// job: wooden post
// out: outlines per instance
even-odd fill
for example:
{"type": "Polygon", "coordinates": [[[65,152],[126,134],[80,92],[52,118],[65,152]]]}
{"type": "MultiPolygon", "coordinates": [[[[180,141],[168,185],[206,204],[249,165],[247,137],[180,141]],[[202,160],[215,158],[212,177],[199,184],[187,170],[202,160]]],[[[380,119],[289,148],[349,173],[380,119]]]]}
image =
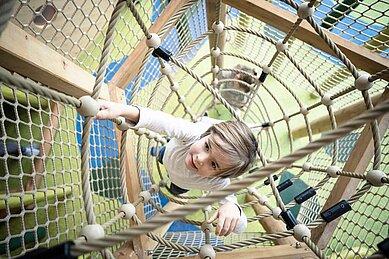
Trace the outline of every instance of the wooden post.
{"type": "MultiPolygon", "coordinates": [[[[3,32],[0,38],[0,65],[9,70],[32,79],[59,91],[78,98],[84,95],[89,95],[92,93],[95,81],[95,77],[82,69],[71,61],[65,58],[58,53],[10,22],[7,27],[3,32]]],[[[108,99],[108,92],[105,84],[101,94],[101,98],[108,99]]]]}
{"type": "MultiPolygon", "coordinates": [[[[353,151],[350,154],[349,158],[342,171],[361,173],[359,174],[364,174],[374,154],[373,142],[370,124],[367,124],[361,134],[358,140],[355,144],[353,151]]],[[[322,210],[325,210],[343,199],[348,200],[355,192],[361,180],[359,179],[348,177],[339,177],[322,210]]],[[[334,232],[341,218],[338,218],[330,223],[320,225],[312,231],[312,241],[316,243],[321,250],[326,247],[334,232]]],[[[379,119],[379,131],[381,136],[383,136],[388,128],[389,124],[389,115],[388,113],[379,119]]],[[[389,95],[389,91],[385,91],[382,97],[382,100],[386,100],[389,95]]]]}
{"type": "MultiPolygon", "coordinates": [[[[338,110],[334,112],[334,115],[338,126],[341,125],[349,120],[366,111],[366,105],[363,99],[353,104],[338,110]]],[[[332,130],[331,123],[330,119],[328,115],[325,115],[311,122],[310,124],[313,134],[322,133],[329,130],[332,130]]],[[[299,127],[292,130],[293,139],[296,139],[307,136],[307,130],[305,125],[299,127]]],[[[382,95],[378,94],[371,98],[374,106],[380,99],[382,95]]]]}
{"type": "MultiPolygon", "coordinates": [[[[297,19],[297,15],[292,14],[264,0],[242,0],[238,1],[234,0],[223,0],[224,3],[233,7],[286,33],[288,32],[297,19]]],[[[373,74],[389,67],[389,60],[372,51],[360,46],[327,31],[328,36],[350,60],[356,67],[373,74]]],[[[316,32],[307,21],[303,21],[294,33],[293,36],[316,48],[317,48],[332,55],[333,52],[321,37],[316,32]]],[[[389,81],[389,73],[384,76],[385,80],[389,81]]]]}
{"type": "MultiPolygon", "coordinates": [[[[144,37],[137,45],[120,68],[115,74],[111,81],[110,80],[109,86],[114,85],[118,87],[123,89],[127,87],[134,77],[138,71],[142,63],[144,57],[148,50],[146,43],[146,38],[144,37]]],[[[170,18],[172,16],[183,6],[190,0],[172,0],[169,4],[163,11],[160,17],[156,21],[149,29],[150,32],[158,33],[170,18]]],[[[176,24],[171,24],[171,26],[165,35],[161,39],[163,40],[167,35],[170,30],[176,24]]]]}
{"type": "MultiPolygon", "coordinates": [[[[268,234],[273,233],[285,231],[287,230],[284,223],[271,217],[268,217],[262,220],[259,220],[259,222],[263,227],[268,234]]],[[[292,235],[289,237],[282,238],[274,240],[273,239],[274,244],[279,245],[291,244],[295,244],[297,242],[292,235]]],[[[269,211],[267,207],[263,206],[258,203],[253,205],[252,206],[257,216],[258,215],[265,213],[269,211]]],[[[257,197],[248,194],[246,194],[246,202],[250,202],[258,199],[255,198],[257,197]]]]}
{"type": "MultiPolygon", "coordinates": [[[[235,250],[227,252],[218,252],[216,258],[219,259],[242,258],[247,259],[292,259],[313,258],[317,258],[313,252],[304,244],[301,247],[297,248],[295,246],[287,245],[281,245],[268,247],[254,248],[235,250]]],[[[178,257],[182,259],[186,259],[199,258],[197,254],[196,256],[178,257]]]]}
{"type": "MultiPolygon", "coordinates": [[[[219,20],[219,15],[216,11],[216,6],[218,1],[220,0],[206,0],[206,10],[207,18],[208,30],[212,30],[212,26],[214,22],[219,20]]],[[[220,35],[219,37],[218,46],[222,53],[224,51],[226,38],[226,33],[224,30],[220,35]]],[[[225,26],[226,24],[226,5],[222,3],[220,3],[220,20],[225,26]]],[[[218,35],[212,34],[208,37],[210,49],[211,50],[215,47],[215,43],[217,36],[218,35]]],[[[223,55],[220,55],[217,59],[217,60],[216,64],[221,68],[223,68],[224,62],[223,55]]],[[[214,58],[211,58],[211,63],[212,67],[215,65],[214,58]]]]}
{"type": "MultiPolygon", "coordinates": [[[[140,180],[137,169],[133,147],[133,144],[130,136],[128,135],[126,145],[126,158],[125,165],[127,174],[126,181],[128,197],[131,203],[138,198],[141,191],[140,180]]],[[[119,248],[118,256],[122,253],[127,254],[131,254],[136,258],[142,259],[147,257],[147,247],[144,246],[147,240],[147,236],[141,236],[128,242],[120,250],[119,248]],[[133,249],[134,254],[129,250],[133,249]]],[[[110,92],[111,101],[118,103],[126,103],[126,101],[123,90],[118,90],[117,88],[113,88],[110,92]]],[[[145,221],[144,208],[143,203],[140,203],[136,208],[136,214],[141,221],[145,221]]],[[[120,146],[122,135],[122,131],[116,129],[116,137],[119,148],[120,146]]],[[[131,258],[130,256],[125,258],[131,258]]]]}

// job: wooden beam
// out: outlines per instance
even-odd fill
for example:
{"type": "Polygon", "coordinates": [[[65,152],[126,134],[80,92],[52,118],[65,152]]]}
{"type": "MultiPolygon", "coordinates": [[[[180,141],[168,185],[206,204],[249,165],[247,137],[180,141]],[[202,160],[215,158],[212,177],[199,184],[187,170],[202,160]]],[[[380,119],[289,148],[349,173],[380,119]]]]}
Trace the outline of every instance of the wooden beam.
{"type": "MultiPolygon", "coordinates": [[[[343,169],[343,171],[359,173],[360,174],[364,174],[374,154],[374,149],[370,123],[366,125],[354,147],[343,169]]],[[[348,177],[339,177],[322,210],[323,211],[332,206],[343,199],[348,200],[355,192],[361,180],[359,179],[348,177]]],[[[317,244],[320,249],[324,249],[327,245],[333,234],[341,218],[339,218],[329,223],[323,224],[312,230],[312,241],[317,244]]],[[[389,114],[387,113],[378,120],[379,126],[379,131],[381,136],[384,135],[389,126],[389,114]]],[[[389,91],[385,91],[383,99],[387,99],[389,91]]]]}
{"type": "MultiPolygon", "coordinates": [[[[141,191],[140,180],[136,164],[135,156],[133,148],[134,144],[132,142],[130,133],[127,137],[126,148],[126,159],[125,164],[127,175],[126,179],[127,193],[130,202],[137,200],[141,191]]],[[[143,235],[142,236],[135,238],[127,244],[125,246],[128,248],[133,248],[135,258],[144,259],[142,258],[147,258],[147,252],[148,248],[145,246],[147,241],[147,237],[143,235]]],[[[123,90],[115,88],[110,92],[110,100],[117,103],[126,103],[125,95],[123,90]]],[[[145,220],[144,207],[142,202],[136,208],[136,215],[143,223],[145,220]]],[[[120,151],[120,145],[122,137],[122,132],[116,128],[116,137],[119,149],[120,151]]]]}
{"type": "MultiPolygon", "coordinates": [[[[78,98],[84,95],[91,95],[95,81],[95,77],[64,57],[12,23],[9,23],[7,27],[2,34],[0,38],[0,66],[24,76],[28,77],[58,91],[78,98]]],[[[105,85],[101,94],[101,98],[108,99],[108,91],[105,85]]]]}
{"type": "MultiPolygon", "coordinates": [[[[273,233],[285,231],[287,230],[284,223],[281,221],[277,220],[272,217],[268,217],[266,218],[258,221],[263,227],[268,234],[273,233]]],[[[294,244],[297,242],[292,235],[291,237],[287,237],[274,240],[273,241],[275,245],[294,244]]],[[[259,204],[258,202],[257,204],[253,204],[252,206],[256,214],[256,215],[260,215],[269,211],[267,207],[259,204]]],[[[250,202],[256,200],[258,199],[254,196],[247,194],[246,195],[246,202],[250,202]]]]}
{"type": "MultiPolygon", "coordinates": [[[[215,21],[219,20],[219,14],[216,13],[216,6],[218,1],[219,3],[219,0],[206,0],[206,6],[207,22],[208,30],[212,30],[212,26],[215,21]]],[[[219,49],[223,52],[225,48],[226,36],[226,31],[224,31],[220,34],[218,44],[219,49]]],[[[220,3],[220,20],[225,26],[226,24],[226,5],[222,3],[220,3]]],[[[215,46],[215,42],[217,37],[215,34],[212,34],[208,37],[210,49],[211,51],[215,46]]],[[[223,60],[224,56],[220,55],[217,59],[217,60],[216,64],[222,69],[224,64],[223,60]]],[[[213,68],[215,59],[211,58],[211,64],[213,68]]]]}
{"type": "MultiPolygon", "coordinates": [[[[233,7],[286,33],[288,32],[297,19],[297,16],[276,6],[269,2],[264,0],[242,0],[238,1],[234,0],[223,0],[223,2],[233,7]]],[[[350,60],[356,67],[373,74],[389,67],[389,60],[372,51],[351,42],[327,31],[326,30],[328,36],[350,60]]],[[[333,52],[319,35],[315,31],[308,22],[304,20],[294,33],[293,36],[316,48],[333,55],[333,52]]],[[[385,80],[389,81],[389,73],[384,76],[385,80]]]]}
{"type": "MultiPolygon", "coordinates": [[[[363,99],[353,104],[338,110],[334,112],[334,116],[336,120],[338,126],[339,126],[360,114],[366,111],[366,105],[363,99]]],[[[310,124],[313,134],[322,133],[332,129],[330,119],[328,115],[325,115],[321,117],[312,121],[310,124]]],[[[297,139],[308,135],[307,130],[305,125],[299,127],[292,130],[293,139],[297,139]]],[[[382,94],[378,94],[371,97],[373,105],[376,105],[380,98],[381,98],[382,94]]]]}
{"type": "MultiPolygon", "coordinates": [[[[216,258],[219,259],[241,258],[248,259],[293,259],[312,258],[316,258],[315,254],[304,244],[301,247],[297,248],[295,246],[287,245],[282,245],[266,247],[245,249],[235,250],[228,252],[220,252],[216,254],[216,258]]],[[[181,258],[200,258],[197,254],[196,256],[178,257],[181,258]]]]}
{"type": "MultiPolygon", "coordinates": [[[[146,38],[144,37],[137,45],[120,68],[115,74],[111,81],[110,80],[109,86],[114,85],[122,89],[125,89],[133,79],[140,67],[144,58],[144,57],[148,50],[146,43],[146,38]]],[[[155,22],[149,29],[149,31],[154,33],[158,33],[170,18],[183,6],[191,0],[172,0],[155,22]]],[[[163,40],[171,29],[176,24],[171,24],[170,28],[164,35],[161,39],[163,40]]]]}

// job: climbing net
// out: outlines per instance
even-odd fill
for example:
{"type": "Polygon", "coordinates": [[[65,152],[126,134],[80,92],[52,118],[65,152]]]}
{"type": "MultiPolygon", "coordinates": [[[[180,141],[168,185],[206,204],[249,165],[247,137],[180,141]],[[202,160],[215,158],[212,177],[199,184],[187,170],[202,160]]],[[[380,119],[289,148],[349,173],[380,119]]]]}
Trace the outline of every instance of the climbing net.
{"type": "MultiPolygon", "coordinates": [[[[211,10],[213,18],[208,30],[204,15],[207,7],[204,1],[187,0],[148,5],[131,1],[119,1],[114,5],[108,2],[98,6],[86,0],[82,7],[65,5],[60,8],[53,3],[49,4],[68,22],[67,13],[73,13],[73,20],[78,10],[96,10],[104,21],[93,18],[93,13],[83,14],[92,29],[81,31],[85,39],[58,35],[70,30],[73,37],[80,25],[69,30],[65,21],[60,27],[45,25],[38,27],[30,21],[48,20],[45,8],[7,2],[1,10],[0,29],[4,37],[9,18],[23,29],[29,28],[36,37],[40,36],[46,44],[96,77],[92,93],[78,98],[65,90],[48,88],[44,82],[27,75],[0,70],[2,123],[2,165],[4,170],[1,202],[4,215],[0,221],[5,237],[0,243],[4,248],[3,254],[9,257],[26,253],[42,244],[49,247],[70,239],[66,245],[71,255],[76,256],[99,251],[103,257],[112,258],[122,243],[146,235],[163,246],[187,253],[199,253],[201,258],[214,257],[216,252],[228,251],[293,236],[298,242],[304,243],[319,258],[347,256],[337,246],[346,247],[353,254],[371,254],[377,250],[376,245],[384,239],[387,217],[388,176],[385,172],[387,160],[387,120],[381,118],[389,111],[386,89],[387,68],[375,73],[364,73],[357,69],[329,35],[314,18],[316,1],[298,4],[288,0],[278,4],[298,16],[288,32],[284,34],[234,8],[215,1],[211,10]],[[120,102],[123,94],[116,89],[123,85],[126,103],[144,105],[195,121],[206,111],[226,110],[235,119],[259,126],[270,125],[270,130],[259,132],[258,165],[223,190],[211,193],[192,193],[175,197],[165,190],[168,180],[163,168],[149,154],[150,147],[166,144],[166,137],[142,128],[133,132],[122,117],[106,122],[94,121],[98,108],[96,100],[103,97],[120,102]],[[201,210],[205,221],[215,206],[210,206],[232,192],[239,197],[248,193],[255,198],[249,202],[242,202],[241,207],[245,209],[258,204],[267,208],[266,212],[248,218],[248,223],[267,220],[270,216],[285,223],[285,230],[272,233],[261,232],[258,236],[234,240],[227,244],[215,244],[211,239],[213,226],[186,216],[201,210]],[[244,73],[226,65],[229,60],[250,65],[258,69],[259,75],[253,77],[255,84],[247,95],[248,101],[240,113],[223,98],[217,75],[223,70],[244,73]],[[152,231],[175,220],[200,226],[206,239],[197,246],[173,242],[152,231]],[[331,56],[292,37],[304,22],[310,26],[332,52],[331,56]],[[342,216],[330,243],[322,248],[313,233],[342,216]],[[363,113],[338,125],[336,111],[349,102],[363,109],[363,113]],[[311,185],[286,203],[281,193],[302,179],[311,185]],[[316,135],[311,116],[326,116],[329,132],[321,136],[316,135]],[[146,8],[155,9],[159,19],[174,4],[176,9],[159,30],[146,8]],[[291,128],[304,120],[305,138],[294,141],[291,128]],[[160,196],[181,206],[170,212],[162,208],[160,196]],[[282,177],[287,169],[297,173],[291,178],[276,185],[276,177],[282,177]],[[133,162],[139,182],[130,179],[128,160],[133,162]],[[349,193],[332,200],[333,191],[346,187],[349,193]],[[22,15],[27,6],[35,15],[34,20],[22,15]],[[207,41],[212,49],[197,59],[207,41]],[[21,233],[14,233],[11,227],[18,222],[22,225],[21,233]],[[39,240],[39,231],[49,231],[46,241],[39,240]],[[297,218],[290,211],[299,204],[301,208],[297,218]],[[372,220],[380,223],[372,228],[373,223],[358,223],[357,216],[362,222],[372,220]],[[316,97],[306,101],[300,91],[316,97]],[[26,241],[31,233],[33,246],[28,248],[26,241]],[[31,228],[24,218],[29,216],[34,219],[31,228]],[[38,217],[40,208],[44,210],[44,222],[38,217]],[[370,233],[378,238],[359,240],[370,233]],[[137,69],[127,74],[121,72],[133,66],[137,69]],[[89,41],[102,41],[88,49],[89,41]],[[141,46],[136,54],[129,46],[141,46]],[[55,42],[55,37],[64,38],[58,46],[55,42]],[[12,242],[20,243],[18,250],[13,248],[12,242]],[[118,133],[112,133],[113,125],[117,125],[118,133]],[[62,223],[73,228],[62,229],[62,223]],[[16,143],[14,153],[9,147],[16,143]],[[139,191],[139,196],[127,191],[139,191]],[[54,232],[48,227],[56,224],[54,232]],[[183,92],[182,85],[190,85],[183,92]],[[202,63],[211,60],[211,66],[202,63]],[[98,32],[93,38],[91,30],[98,32]],[[371,147],[365,143],[372,139],[371,147]],[[270,186],[270,192],[262,191],[270,186]],[[55,36],[46,41],[50,34],[55,36]],[[370,155],[364,151],[373,150],[370,155]]],[[[349,11],[356,7],[350,4],[349,11]]]]}

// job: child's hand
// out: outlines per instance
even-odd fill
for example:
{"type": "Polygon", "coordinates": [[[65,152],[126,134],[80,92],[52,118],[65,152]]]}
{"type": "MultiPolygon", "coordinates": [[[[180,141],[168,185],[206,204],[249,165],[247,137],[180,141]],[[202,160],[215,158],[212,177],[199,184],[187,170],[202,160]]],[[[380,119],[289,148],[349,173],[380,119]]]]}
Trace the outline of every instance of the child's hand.
{"type": "Polygon", "coordinates": [[[235,204],[231,202],[228,202],[219,207],[219,208],[207,222],[211,223],[217,219],[218,217],[218,222],[216,227],[215,234],[219,236],[226,236],[230,234],[234,230],[237,225],[240,218],[240,211],[236,204],[235,204]]]}
{"type": "Polygon", "coordinates": [[[105,119],[113,119],[118,117],[122,115],[123,109],[122,105],[117,103],[107,101],[103,100],[98,100],[99,107],[99,111],[96,116],[96,119],[104,120],[105,119]]]}

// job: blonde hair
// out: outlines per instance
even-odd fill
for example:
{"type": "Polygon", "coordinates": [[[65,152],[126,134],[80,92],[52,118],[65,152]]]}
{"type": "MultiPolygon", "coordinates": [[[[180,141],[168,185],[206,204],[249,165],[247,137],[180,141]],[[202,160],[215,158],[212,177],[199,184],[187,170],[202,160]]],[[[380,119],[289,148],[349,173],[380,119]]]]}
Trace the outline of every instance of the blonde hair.
{"type": "Polygon", "coordinates": [[[233,178],[237,177],[244,173],[247,168],[255,161],[258,144],[250,128],[244,123],[236,121],[226,121],[212,126],[200,136],[202,137],[209,136],[210,145],[221,151],[221,155],[226,157],[230,163],[227,166],[218,176],[224,178],[228,177],[233,178]]]}

